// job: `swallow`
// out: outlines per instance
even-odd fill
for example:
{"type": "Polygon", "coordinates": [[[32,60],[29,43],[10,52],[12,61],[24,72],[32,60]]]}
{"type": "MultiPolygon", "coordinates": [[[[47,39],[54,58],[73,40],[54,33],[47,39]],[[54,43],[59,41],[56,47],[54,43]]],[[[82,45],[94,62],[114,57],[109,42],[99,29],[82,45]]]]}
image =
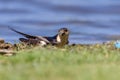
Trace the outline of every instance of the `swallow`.
{"type": "Polygon", "coordinates": [[[69,37],[69,30],[67,28],[63,28],[59,29],[57,34],[55,36],[49,37],[41,36],[37,36],[26,34],[22,32],[16,30],[10,27],[9,28],[9,29],[19,34],[24,36],[26,38],[19,38],[20,41],[25,43],[29,45],[35,45],[39,44],[43,46],[50,44],[54,45],[58,47],[61,47],[69,43],[68,39],[69,37]]]}

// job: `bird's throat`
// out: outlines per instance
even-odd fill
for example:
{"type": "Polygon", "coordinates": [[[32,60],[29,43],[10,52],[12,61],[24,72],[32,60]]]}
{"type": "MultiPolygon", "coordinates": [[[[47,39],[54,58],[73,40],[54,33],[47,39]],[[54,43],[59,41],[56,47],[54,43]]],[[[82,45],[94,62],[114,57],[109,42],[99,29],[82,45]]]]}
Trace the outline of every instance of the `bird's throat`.
{"type": "Polygon", "coordinates": [[[59,44],[61,41],[61,39],[59,35],[57,35],[57,39],[56,39],[59,44]]]}
{"type": "Polygon", "coordinates": [[[56,40],[58,44],[55,46],[61,47],[65,45],[66,45],[66,44],[68,41],[68,36],[66,35],[62,36],[58,35],[57,36],[56,40]]]}

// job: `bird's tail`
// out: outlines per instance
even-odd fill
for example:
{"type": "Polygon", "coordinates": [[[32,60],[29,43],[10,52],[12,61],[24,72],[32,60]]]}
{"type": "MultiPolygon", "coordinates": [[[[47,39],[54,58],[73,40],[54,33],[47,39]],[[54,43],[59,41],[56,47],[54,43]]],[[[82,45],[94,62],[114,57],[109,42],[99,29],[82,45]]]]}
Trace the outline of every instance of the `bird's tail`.
{"type": "Polygon", "coordinates": [[[9,29],[17,33],[22,35],[27,38],[35,38],[37,37],[27,34],[26,34],[22,32],[16,30],[10,27],[8,27],[9,29]]]}

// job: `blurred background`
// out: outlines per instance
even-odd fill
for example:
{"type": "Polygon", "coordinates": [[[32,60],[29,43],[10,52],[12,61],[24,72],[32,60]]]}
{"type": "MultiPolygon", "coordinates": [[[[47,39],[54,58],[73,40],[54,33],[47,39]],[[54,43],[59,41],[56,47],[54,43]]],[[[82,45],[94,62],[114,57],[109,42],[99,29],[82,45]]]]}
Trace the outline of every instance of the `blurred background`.
{"type": "Polygon", "coordinates": [[[70,35],[69,41],[70,39],[70,44],[75,43],[89,44],[105,42],[105,41],[116,40],[120,38],[120,0],[0,0],[0,38],[4,38],[7,42],[12,42],[10,43],[18,42],[18,38],[23,36],[13,32],[6,27],[9,26],[10,26],[15,29],[20,31],[34,35],[51,36],[55,35],[57,32],[59,28],[65,27],[69,28],[70,32],[71,32],[70,35]]]}

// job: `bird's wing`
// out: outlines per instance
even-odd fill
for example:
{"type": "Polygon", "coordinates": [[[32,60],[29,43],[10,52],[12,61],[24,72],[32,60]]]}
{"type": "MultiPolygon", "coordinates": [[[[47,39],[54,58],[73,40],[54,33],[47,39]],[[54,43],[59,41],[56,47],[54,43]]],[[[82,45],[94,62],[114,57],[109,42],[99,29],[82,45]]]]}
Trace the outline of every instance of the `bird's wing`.
{"type": "Polygon", "coordinates": [[[37,36],[36,35],[37,39],[47,42],[45,43],[50,43],[50,41],[48,39],[41,36],[37,36]]]}
{"type": "Polygon", "coordinates": [[[10,27],[8,27],[9,29],[17,33],[22,35],[27,38],[31,38],[35,39],[37,37],[35,36],[34,36],[27,34],[24,33],[16,30],[10,27]]]}
{"type": "Polygon", "coordinates": [[[57,38],[58,34],[54,35],[56,36],[48,37],[44,36],[44,39],[45,37],[48,41],[49,40],[52,45],[56,45],[60,43],[60,42],[57,41],[57,38]]]}
{"type": "Polygon", "coordinates": [[[50,43],[50,41],[45,38],[41,36],[34,36],[27,34],[24,33],[16,30],[10,27],[8,28],[15,32],[24,36],[25,37],[31,39],[29,38],[33,39],[37,39],[43,41],[47,42],[45,43],[50,43]]]}

